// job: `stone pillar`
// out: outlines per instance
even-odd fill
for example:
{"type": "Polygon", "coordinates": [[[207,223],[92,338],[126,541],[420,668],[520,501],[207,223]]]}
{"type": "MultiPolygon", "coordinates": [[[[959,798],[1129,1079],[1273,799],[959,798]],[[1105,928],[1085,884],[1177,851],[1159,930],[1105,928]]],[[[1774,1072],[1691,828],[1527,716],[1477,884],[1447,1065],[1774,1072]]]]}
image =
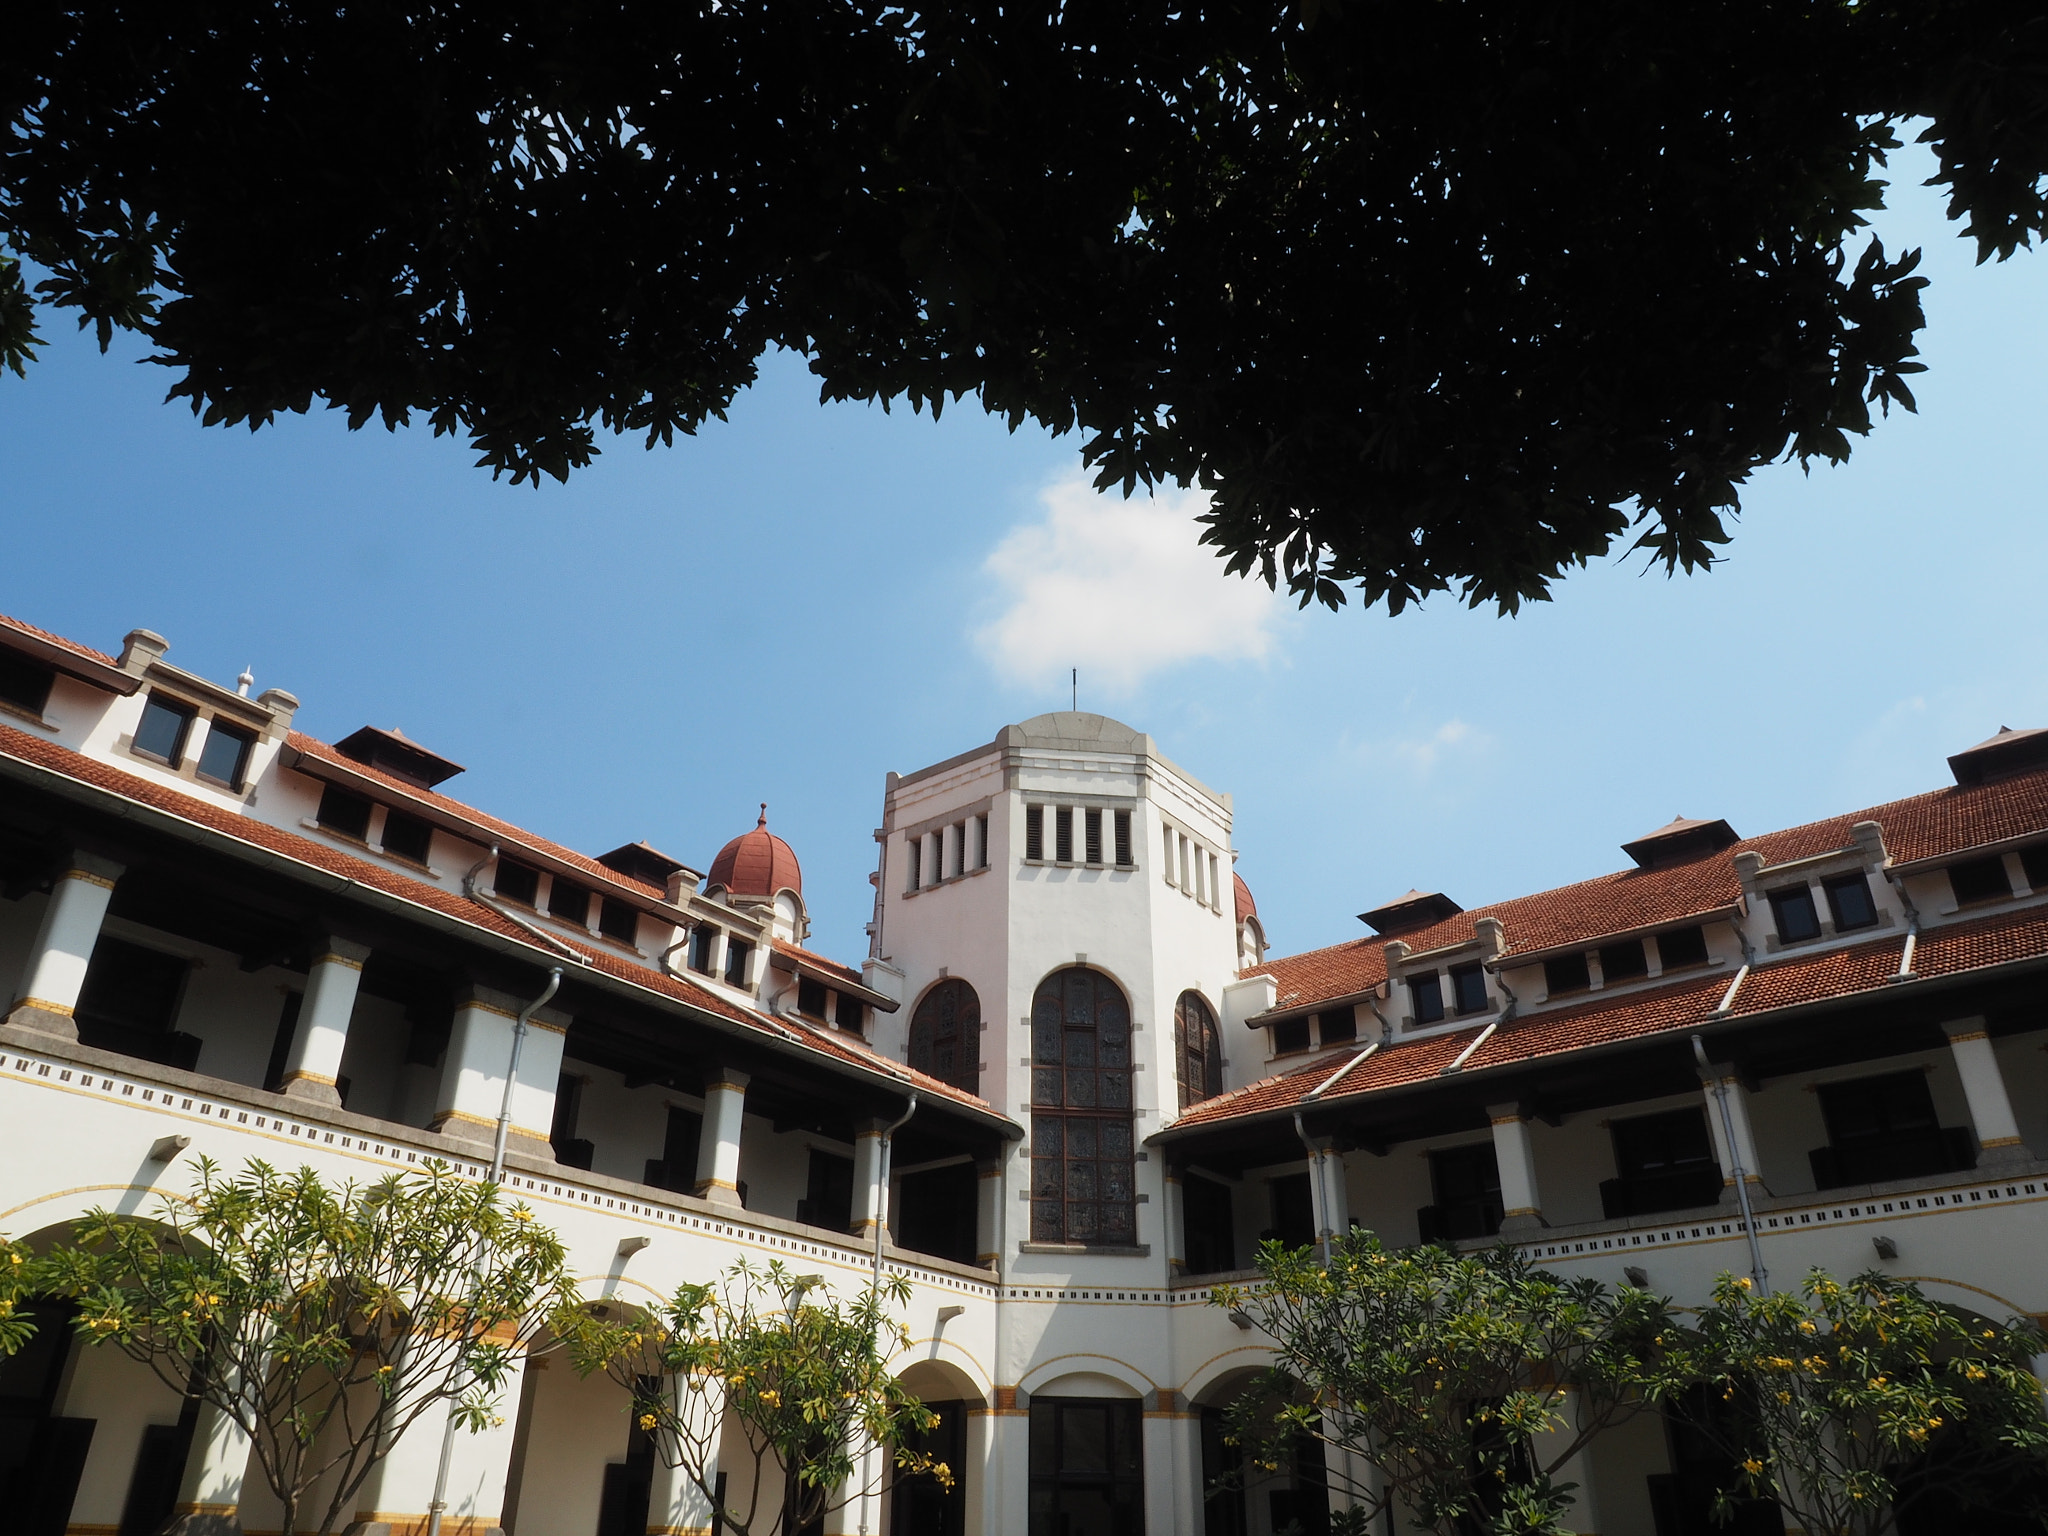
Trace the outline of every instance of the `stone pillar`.
{"type": "Polygon", "coordinates": [[[1000,1536],[999,1528],[991,1522],[996,1507],[992,1501],[994,1494],[992,1427],[997,1421],[979,1404],[967,1409],[963,1465],[953,1469],[965,1490],[964,1536],[1000,1536]]]}
{"type": "Polygon", "coordinates": [[[124,871],[123,864],[76,849],[54,883],[13,1004],[5,1020],[8,1025],[70,1040],[78,1039],[73,1013],[84,983],[87,969],[116,882],[124,871]]]}
{"type": "Polygon", "coordinates": [[[704,1089],[705,1113],[702,1127],[695,1192],[700,1198],[737,1207],[741,1204],[738,1192],[743,1111],[749,1074],[722,1067],[707,1079],[704,1089]]]}
{"type": "Polygon", "coordinates": [[[1330,1138],[1316,1143],[1320,1166],[1319,1181],[1324,1208],[1318,1213],[1318,1224],[1332,1241],[1349,1230],[1348,1187],[1342,1154],[1330,1138]]]}
{"type": "Polygon", "coordinates": [[[362,968],[370,953],[369,947],[334,937],[323,939],[309,969],[307,985],[287,1062],[281,1090],[288,1095],[330,1105],[341,1104],[337,1085],[362,968]]]}
{"type": "MultiPolygon", "coordinates": [[[[472,985],[458,1003],[443,1064],[431,1129],[489,1151],[502,1105],[516,1019],[531,1000],[472,985]]],[[[533,1014],[521,1054],[517,1082],[513,1093],[509,1149],[532,1156],[552,1158],[549,1139],[569,1015],[545,1007],[533,1014]]]]}
{"type": "Polygon", "coordinates": [[[1980,1150],[1979,1166],[2032,1161],[2033,1155],[2022,1139],[1983,1016],[1944,1021],[1943,1025],[1961,1081],[1980,1150]]]}
{"type": "Polygon", "coordinates": [[[1185,1214],[1182,1202],[1184,1180],[1179,1169],[1169,1161],[1163,1168],[1162,1211],[1163,1243],[1168,1266],[1169,1280],[1175,1279],[1184,1273],[1186,1266],[1185,1214]]]}
{"type": "Polygon", "coordinates": [[[992,1269],[1000,1269],[1002,1257],[1002,1202],[1004,1163],[1000,1156],[977,1162],[977,1213],[976,1232],[977,1262],[992,1269]]]}
{"type": "MultiPolygon", "coordinates": [[[[445,1536],[482,1536],[497,1529],[504,1509],[523,1374],[531,1363],[522,1355],[515,1360],[500,1393],[491,1425],[476,1433],[457,1426],[452,1442],[442,1527],[445,1536]]],[[[445,1413],[431,1408],[394,1444],[357,1491],[353,1516],[343,1536],[417,1536],[425,1531],[430,1515],[447,1421],[445,1413]]]]}
{"type": "MultiPolygon", "coordinates": [[[[1560,1520],[1560,1529],[1586,1536],[1595,1536],[1601,1529],[1598,1507],[1594,1490],[1590,1442],[1559,1465],[1553,1476],[1554,1483],[1575,1483],[1571,1496],[1573,1503],[1560,1520]]],[[[1565,1426],[1533,1437],[1532,1450],[1534,1460],[1540,1465],[1550,1463],[1577,1432],[1577,1400],[1568,1393],[1557,1407],[1565,1426]]]]}
{"type": "Polygon", "coordinates": [[[1527,1120],[1515,1104],[1488,1106],[1504,1210],[1501,1231],[1505,1233],[1538,1229],[1544,1226],[1527,1120]]]}
{"type": "Polygon", "coordinates": [[[165,1529],[164,1536],[242,1536],[238,1513],[251,1453],[251,1441],[231,1417],[209,1401],[200,1403],[192,1441],[179,1486],[171,1523],[165,1529]]]}
{"type": "Polygon", "coordinates": [[[982,1505],[987,1512],[986,1536],[1012,1536],[1030,1530],[1029,1503],[1030,1436],[1028,1408],[1018,1387],[998,1385],[993,1388],[993,1407],[989,1414],[989,1433],[994,1453],[987,1466],[986,1495],[982,1505]]]}
{"type": "Polygon", "coordinates": [[[1188,1419],[1178,1410],[1177,1395],[1169,1388],[1147,1396],[1141,1423],[1142,1471],[1145,1507],[1144,1526],[1146,1536],[1181,1536],[1195,1527],[1188,1520],[1180,1470],[1185,1458],[1181,1442],[1188,1419]]]}
{"type": "Polygon", "coordinates": [[[1749,1112],[1747,1091],[1732,1063],[1713,1063],[1701,1072],[1705,1098],[1705,1109],[1717,1161],[1723,1175],[1722,1203],[1731,1206],[1739,1203],[1734,1170],[1738,1164],[1752,1193],[1768,1193],[1762,1183],[1749,1112]],[[1716,1088],[1725,1088],[1727,1115],[1734,1125],[1735,1145],[1730,1148],[1716,1088]]]}
{"type": "MultiPolygon", "coordinates": [[[[714,1526],[712,1503],[684,1468],[668,1466],[658,1449],[652,1475],[646,1530],[647,1536],[708,1536],[714,1526]]],[[[713,1382],[689,1409],[686,1422],[702,1427],[710,1450],[703,1470],[705,1481],[716,1491],[723,1429],[722,1388],[713,1382]]]]}
{"type": "Polygon", "coordinates": [[[876,1225],[881,1221],[885,1203],[880,1181],[883,1140],[888,1122],[875,1118],[859,1121],[856,1128],[854,1182],[854,1218],[852,1231],[864,1240],[873,1241],[876,1225]]]}

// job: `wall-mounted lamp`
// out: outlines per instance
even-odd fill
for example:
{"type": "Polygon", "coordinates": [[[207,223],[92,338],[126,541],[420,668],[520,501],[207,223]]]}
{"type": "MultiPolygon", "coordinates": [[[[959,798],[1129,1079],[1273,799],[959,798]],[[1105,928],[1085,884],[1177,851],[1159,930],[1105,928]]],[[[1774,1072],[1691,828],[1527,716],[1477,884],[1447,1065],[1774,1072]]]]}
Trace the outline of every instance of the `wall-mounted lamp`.
{"type": "Polygon", "coordinates": [[[624,1238],[618,1243],[617,1254],[622,1260],[651,1246],[651,1238],[644,1235],[624,1238]]]}
{"type": "Polygon", "coordinates": [[[187,1135],[167,1135],[156,1140],[149,1149],[148,1160],[159,1163],[169,1163],[191,1145],[191,1137],[187,1135]]]}
{"type": "Polygon", "coordinates": [[[1640,1266],[1630,1265],[1624,1267],[1624,1276],[1630,1285],[1639,1289],[1648,1289],[1649,1279],[1646,1269],[1640,1266]]]}
{"type": "Polygon", "coordinates": [[[1887,1236],[1879,1235],[1872,1238],[1873,1245],[1880,1258],[1887,1260],[1892,1260],[1898,1258],[1898,1247],[1895,1241],[1887,1236]]]}

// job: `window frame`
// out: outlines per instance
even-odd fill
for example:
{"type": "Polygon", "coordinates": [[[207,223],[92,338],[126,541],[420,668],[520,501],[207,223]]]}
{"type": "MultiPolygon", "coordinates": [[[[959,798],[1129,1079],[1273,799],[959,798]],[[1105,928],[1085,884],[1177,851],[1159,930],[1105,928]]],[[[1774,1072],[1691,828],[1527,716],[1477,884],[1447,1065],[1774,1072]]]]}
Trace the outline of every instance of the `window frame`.
{"type": "Polygon", "coordinates": [[[1074,858],[1074,808],[1070,805],[1054,806],[1054,843],[1053,862],[1060,865],[1070,865],[1076,862],[1074,858]]]}
{"type": "Polygon", "coordinates": [[[1128,1250],[1139,1246],[1135,1177],[1136,1119],[1132,1018],[1127,995],[1109,975],[1084,965],[1070,965],[1050,972],[1034,990],[1032,1009],[1030,1241],[1055,1246],[1128,1250]]]}
{"type": "Polygon", "coordinates": [[[753,942],[728,935],[723,978],[727,985],[743,988],[747,985],[746,974],[755,946],[753,942]]]}
{"type": "Polygon", "coordinates": [[[1591,971],[1585,950],[1547,957],[1542,963],[1544,973],[1546,997],[1570,996],[1588,991],[1591,987],[1591,971]]]}
{"type": "Polygon", "coordinates": [[[1824,936],[1818,904],[1814,900],[1811,884],[1801,882],[1766,891],[1764,895],[1771,908],[1775,936],[1780,944],[1809,943],[1824,936]],[[1798,913],[1802,908],[1812,926],[1810,932],[1788,933],[1786,912],[1798,913]]]}
{"type": "Polygon", "coordinates": [[[933,984],[919,999],[906,1029],[905,1048],[907,1062],[913,1069],[967,1092],[978,1094],[982,1067],[979,1048],[982,1029],[982,1010],[977,990],[963,977],[948,976],[933,984]],[[942,1048],[949,1044],[954,1047],[950,1063],[942,1059],[942,1048]]]}
{"type": "Polygon", "coordinates": [[[1657,944],[1659,975],[1712,963],[1712,952],[1707,942],[1703,923],[1661,931],[1654,936],[1657,944]],[[1682,935],[1697,936],[1698,958],[1688,956],[1674,957],[1667,948],[1668,943],[1682,935]]]}
{"type": "Polygon", "coordinates": [[[1133,840],[1132,812],[1127,809],[1116,809],[1113,813],[1113,849],[1116,867],[1124,869],[1135,868],[1135,848],[1133,840]]]}
{"type": "Polygon", "coordinates": [[[176,769],[181,767],[189,748],[192,729],[200,714],[198,708],[172,696],[153,689],[144,697],[143,707],[130,742],[130,750],[133,755],[176,769]],[[143,736],[153,713],[171,716],[178,721],[168,753],[143,745],[143,736]]]}
{"type": "Polygon", "coordinates": [[[1952,895],[1958,908],[1985,905],[2012,898],[2013,891],[2009,872],[2001,854],[1956,862],[1946,868],[1952,895]],[[1987,880],[1983,890],[1967,895],[1957,881],[1957,874],[1967,872],[1982,872],[1988,875],[1995,869],[1998,878],[1995,887],[1987,880]]]}
{"type": "Polygon", "coordinates": [[[600,896],[598,908],[598,929],[600,936],[631,947],[637,947],[640,913],[632,904],[614,896],[600,896]]]}
{"type": "Polygon", "coordinates": [[[1431,971],[1414,973],[1402,978],[1410,993],[1410,1017],[1412,1026],[1419,1028],[1444,1022],[1450,1016],[1447,1009],[1441,972],[1431,971]]]}
{"type": "Polygon", "coordinates": [[[1356,1043],[1358,1036],[1358,1023],[1356,1005],[1320,1010],[1315,1015],[1318,1044],[1325,1048],[1356,1043]]]}
{"type": "Polygon", "coordinates": [[[425,819],[393,807],[387,807],[384,825],[380,833],[380,848],[388,856],[401,859],[422,866],[428,865],[430,858],[435,827],[425,819]],[[391,846],[394,821],[402,829],[406,827],[418,827],[423,834],[419,840],[417,853],[391,846]]]}
{"type": "Polygon", "coordinates": [[[315,821],[323,831],[360,843],[366,841],[369,826],[376,804],[368,797],[330,782],[323,786],[321,798],[315,812],[315,821]],[[337,813],[345,807],[351,811],[359,805],[362,811],[360,830],[330,814],[330,808],[337,813]]]}
{"type": "Polygon", "coordinates": [[[1492,1001],[1486,985],[1485,966],[1475,961],[1451,967],[1446,975],[1450,983],[1450,999],[1458,1017],[1464,1018],[1491,1011],[1492,1001]],[[1477,1001],[1466,1007],[1465,983],[1477,981],[1477,1001]]]}
{"type": "Polygon", "coordinates": [[[551,880],[548,897],[547,916],[588,932],[591,905],[596,895],[590,888],[558,874],[551,880]],[[566,905],[558,905],[558,898],[574,907],[573,911],[566,905]]]}
{"type": "Polygon", "coordinates": [[[195,777],[226,788],[239,795],[247,788],[248,772],[259,738],[256,731],[217,716],[209,719],[207,732],[195,763],[195,777]],[[217,742],[235,742],[236,749],[231,770],[225,775],[210,771],[207,765],[217,742]]]}
{"type": "Polygon", "coordinates": [[[1214,1010],[1200,992],[1190,989],[1182,991],[1175,1004],[1175,1071],[1179,1111],[1184,1112],[1192,1105],[1217,1096],[1222,1090],[1222,1060],[1220,1022],[1214,1010]]]}
{"type": "Polygon", "coordinates": [[[11,647],[0,647],[0,705],[29,715],[39,721],[44,720],[50,696],[54,689],[56,670],[11,647]]]}
{"type": "Polygon", "coordinates": [[[1823,878],[1822,886],[1834,927],[1838,933],[1856,931],[1880,925],[1881,917],[1867,874],[1857,871],[1823,878]],[[1842,894],[1853,891],[1860,897],[1867,915],[1851,920],[1843,913],[1842,894]]]}
{"type": "Polygon", "coordinates": [[[1641,979],[1649,975],[1649,959],[1647,946],[1641,938],[1619,940],[1598,947],[1603,981],[1603,985],[1627,982],[1641,979]],[[1618,967],[1610,963],[1610,956],[1624,956],[1624,963],[1618,967]]]}
{"type": "Polygon", "coordinates": [[[517,904],[530,909],[538,910],[540,869],[517,859],[501,855],[493,869],[492,880],[492,894],[499,899],[517,904]],[[507,890],[504,878],[508,871],[512,872],[514,889],[507,890]],[[520,895],[519,890],[526,890],[528,894],[520,895]],[[528,876],[532,884],[528,888],[528,876]]]}
{"type": "Polygon", "coordinates": [[[1044,862],[1044,815],[1045,807],[1041,805],[1027,805],[1025,812],[1025,861],[1030,862],[1044,862]]]}
{"type": "Polygon", "coordinates": [[[1312,1047],[1311,1023],[1309,1014],[1300,1014],[1274,1021],[1270,1027],[1272,1048],[1272,1054],[1277,1057],[1305,1052],[1312,1047]],[[1298,1031],[1299,1044],[1294,1043],[1298,1031]]]}

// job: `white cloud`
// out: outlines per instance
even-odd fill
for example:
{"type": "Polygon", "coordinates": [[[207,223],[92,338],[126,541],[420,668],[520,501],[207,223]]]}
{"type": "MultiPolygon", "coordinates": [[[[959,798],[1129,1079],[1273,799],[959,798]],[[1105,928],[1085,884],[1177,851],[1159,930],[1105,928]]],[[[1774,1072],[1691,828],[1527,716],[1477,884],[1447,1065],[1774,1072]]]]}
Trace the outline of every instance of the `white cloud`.
{"type": "Polygon", "coordinates": [[[1281,600],[1261,582],[1227,575],[1215,549],[1199,544],[1195,518],[1208,509],[1205,493],[1169,489],[1145,498],[1099,494],[1078,470],[1041,491],[1042,519],[1014,527],[992,551],[983,568],[1002,588],[1004,609],[974,635],[977,646],[1005,681],[1026,686],[1065,683],[1069,667],[1079,667],[1087,688],[1126,694],[1157,670],[1192,660],[1263,661],[1274,651],[1281,600]]]}

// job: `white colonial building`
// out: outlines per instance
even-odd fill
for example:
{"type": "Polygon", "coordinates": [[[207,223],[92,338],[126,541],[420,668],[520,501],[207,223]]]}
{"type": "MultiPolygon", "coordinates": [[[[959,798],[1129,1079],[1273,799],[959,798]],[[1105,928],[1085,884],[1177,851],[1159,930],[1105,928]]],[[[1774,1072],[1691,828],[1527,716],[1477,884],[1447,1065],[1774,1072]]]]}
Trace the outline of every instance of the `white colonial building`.
{"type": "MultiPolygon", "coordinates": [[[[0,1080],[0,1232],[44,1244],[95,1205],[147,1215],[204,1154],[230,1167],[255,1156],[360,1181],[438,1157],[481,1177],[498,1124],[516,1019],[532,1018],[511,1107],[508,1185],[562,1234],[594,1304],[636,1306],[746,1258],[788,1258],[851,1290],[882,1260],[913,1283],[902,1377],[937,1407],[955,1489],[909,1483],[848,1505],[830,1529],[895,1536],[1259,1536],[1321,1516],[1324,1494],[1287,1476],[1205,1496],[1225,1462],[1217,1414],[1267,1357],[1263,1340],[1207,1301],[1267,1234],[1302,1243],[1361,1222],[1394,1242],[1511,1240],[1555,1268],[1698,1300],[1720,1271],[1885,1268],[1974,1313],[2048,1315],[2048,843],[2048,732],[2006,732],[1950,760],[1954,783],[1913,799],[1747,840],[1718,820],[1680,821],[1627,844],[1620,874],[1473,910],[1418,890],[1363,913],[1370,936],[1276,960],[1233,862],[1232,805],[1129,728],[1091,713],[1045,714],[885,787],[868,953],[857,969],[813,951],[797,855],[760,820],[698,871],[637,841],[591,857],[500,821],[442,791],[461,768],[398,732],[366,727],[332,746],[292,730],[295,698],[196,678],[139,629],[116,657],[0,619],[0,1080]]],[[[277,1513],[234,1437],[118,1354],[73,1348],[53,1303],[36,1347],[0,1364],[0,1509],[26,1535],[275,1530],[277,1513]]],[[[623,1391],[537,1355],[511,1390],[501,1428],[458,1441],[448,1530],[543,1536],[708,1532],[712,1518],[633,1433],[623,1391]]],[[[1716,1474],[1646,1414],[1581,1457],[1578,1529],[1618,1536],[1703,1532],[1703,1490],[1716,1474]]],[[[417,1533],[433,1493],[437,1442],[406,1439],[360,1498],[356,1530],[417,1533]]]]}

